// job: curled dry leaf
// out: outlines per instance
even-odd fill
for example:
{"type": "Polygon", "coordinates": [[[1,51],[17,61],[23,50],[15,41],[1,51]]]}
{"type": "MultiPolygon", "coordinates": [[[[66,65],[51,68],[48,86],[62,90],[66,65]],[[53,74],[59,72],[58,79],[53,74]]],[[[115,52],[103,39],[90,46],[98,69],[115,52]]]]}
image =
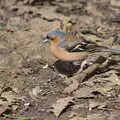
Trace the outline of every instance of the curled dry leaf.
{"type": "Polygon", "coordinates": [[[53,110],[52,111],[55,115],[57,117],[62,113],[64,109],[68,107],[72,102],[73,104],[73,97],[67,97],[65,98],[61,98],[57,100],[55,104],[52,105],[53,110]]]}

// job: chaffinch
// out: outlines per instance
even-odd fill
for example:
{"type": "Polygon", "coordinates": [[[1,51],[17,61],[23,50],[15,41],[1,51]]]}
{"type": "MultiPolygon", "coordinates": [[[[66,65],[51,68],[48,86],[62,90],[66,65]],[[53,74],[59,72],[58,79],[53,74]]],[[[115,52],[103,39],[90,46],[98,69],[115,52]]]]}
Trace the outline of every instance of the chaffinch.
{"type": "Polygon", "coordinates": [[[76,44],[74,43],[78,43],[75,33],[73,33],[72,24],[73,23],[67,23],[66,26],[66,32],[61,31],[57,29],[57,30],[52,31],[47,34],[47,41],[49,41],[50,45],[49,47],[51,52],[55,57],[59,59],[59,60],[72,62],[84,60],[88,55],[88,53],[86,52],[69,52],[67,48],[71,47],[71,46],[76,44]]]}
{"type": "MultiPolygon", "coordinates": [[[[86,52],[68,52],[67,48],[71,47],[73,45],[74,47],[77,42],[77,44],[81,42],[77,40],[75,33],[73,33],[72,26],[71,22],[70,24],[69,22],[66,26],[66,33],[57,29],[57,30],[52,31],[47,34],[47,38],[50,43],[50,50],[53,55],[57,58],[64,61],[77,61],[84,60],[88,55],[88,53],[86,52]]],[[[99,51],[114,52],[118,52],[116,53],[120,52],[120,50],[118,51],[108,48],[94,45],[96,46],[95,49],[97,49],[99,51]]]]}

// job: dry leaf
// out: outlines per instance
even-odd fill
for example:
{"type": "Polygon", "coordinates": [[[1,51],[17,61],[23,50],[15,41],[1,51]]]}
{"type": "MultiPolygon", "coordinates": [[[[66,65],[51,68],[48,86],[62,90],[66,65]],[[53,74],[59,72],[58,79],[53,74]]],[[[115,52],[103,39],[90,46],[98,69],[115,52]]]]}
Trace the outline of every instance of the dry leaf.
{"type": "Polygon", "coordinates": [[[73,101],[73,97],[67,97],[65,98],[61,98],[57,100],[55,104],[52,105],[53,110],[52,111],[55,115],[57,117],[62,113],[64,109],[68,107],[73,101]]]}
{"type": "Polygon", "coordinates": [[[16,95],[11,91],[7,91],[9,92],[3,92],[1,96],[1,97],[6,98],[9,103],[13,102],[17,99],[19,99],[23,100],[24,98],[25,97],[20,97],[16,95]]]}
{"type": "Polygon", "coordinates": [[[2,95],[1,96],[7,99],[10,103],[14,101],[16,97],[14,95],[12,91],[7,92],[2,93],[2,95]]]}
{"type": "Polygon", "coordinates": [[[105,87],[101,87],[95,88],[97,89],[93,91],[96,91],[104,95],[104,94],[108,94],[108,92],[109,92],[114,88],[111,86],[103,86],[105,87]]]}
{"type": "Polygon", "coordinates": [[[107,80],[111,82],[116,85],[120,85],[120,80],[115,71],[111,71],[107,73],[109,76],[109,77],[103,79],[106,80],[107,80]]]}

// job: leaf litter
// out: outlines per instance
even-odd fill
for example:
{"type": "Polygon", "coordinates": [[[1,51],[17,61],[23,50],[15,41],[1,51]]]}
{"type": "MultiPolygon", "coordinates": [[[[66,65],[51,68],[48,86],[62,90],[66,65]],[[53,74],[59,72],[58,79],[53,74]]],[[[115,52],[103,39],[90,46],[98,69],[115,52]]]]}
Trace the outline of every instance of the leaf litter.
{"type": "MultiPolygon", "coordinates": [[[[117,43],[118,47],[115,49],[119,49],[120,44],[119,43],[120,36],[119,35],[119,0],[114,0],[100,1],[93,0],[87,1],[87,0],[68,1],[62,0],[46,1],[26,0],[20,1],[15,0],[11,2],[6,0],[1,2],[2,7],[0,19],[2,19],[1,27],[3,31],[3,38],[1,35],[1,46],[5,46],[5,49],[15,45],[22,41],[23,44],[18,48],[11,51],[8,50],[7,55],[0,51],[4,55],[0,54],[1,62],[0,61],[1,68],[7,68],[9,72],[0,72],[3,76],[8,76],[8,83],[12,81],[16,81],[19,85],[23,75],[25,82],[20,86],[25,86],[20,90],[29,94],[25,97],[30,99],[24,103],[24,106],[28,108],[24,115],[33,115],[39,113],[39,109],[46,107],[47,105],[51,103],[53,108],[53,112],[58,118],[64,111],[64,110],[74,103],[80,105],[74,109],[79,111],[78,113],[72,109],[71,111],[74,113],[75,117],[69,119],[72,120],[119,120],[119,112],[112,110],[112,112],[107,111],[112,100],[119,109],[119,103],[115,103],[116,99],[120,101],[120,87],[119,58],[120,60],[119,54],[115,65],[110,65],[104,68],[104,66],[100,72],[97,68],[93,74],[86,79],[87,81],[78,82],[82,78],[79,78],[77,82],[75,78],[73,80],[73,84],[69,84],[70,86],[63,89],[64,84],[58,79],[59,77],[58,75],[54,76],[51,72],[48,75],[46,71],[50,68],[46,63],[52,63],[54,62],[48,51],[47,52],[43,44],[37,44],[40,43],[39,36],[55,28],[52,26],[58,26],[60,20],[61,21],[66,14],[71,18],[79,22],[76,25],[80,32],[84,36],[80,37],[90,42],[92,41],[96,43],[100,43],[105,42],[113,43],[112,49],[117,43]],[[31,60],[35,60],[31,58],[45,59],[48,61],[43,64],[46,66],[39,67],[40,63],[32,67],[35,69],[29,69],[31,74],[20,64],[26,63],[31,60]],[[53,105],[54,94],[56,97],[56,93],[53,94],[50,88],[48,96],[44,95],[45,100],[42,101],[43,97],[40,96],[40,92],[45,89],[48,89],[48,86],[59,89],[60,85],[60,94],[58,91],[57,96],[59,98],[53,105]],[[87,117],[78,116],[81,111],[80,107],[81,101],[79,100],[86,100],[85,103],[89,102],[85,112],[87,117]],[[13,17],[7,14],[2,10],[5,8],[9,8],[6,10],[11,11],[17,17],[13,17]],[[25,69],[26,75],[23,71],[18,73],[16,71],[16,67],[25,69]],[[50,80],[46,83],[45,82],[48,76],[50,80]],[[15,75],[11,72],[13,68],[15,72],[15,75]],[[29,107],[33,101],[32,108],[29,107]],[[79,16],[81,17],[76,20],[75,18],[79,16]],[[2,41],[4,41],[5,45],[2,45],[2,41]],[[44,83],[47,84],[43,87],[43,83],[44,83]],[[34,103],[35,98],[37,98],[36,102],[34,103]],[[30,41],[38,41],[34,43],[30,41]],[[24,42],[31,44],[24,44],[24,42]],[[52,81],[54,84],[50,85],[52,81]],[[31,70],[35,70],[33,73],[31,70]],[[75,90],[72,94],[72,90],[75,90]],[[60,97],[66,95],[66,97],[60,97]],[[52,95],[53,99],[50,99],[52,95]],[[48,13],[48,8],[50,9],[48,13]],[[101,109],[101,112],[98,110],[101,109]],[[14,77],[10,77],[13,75],[14,77]],[[57,81],[55,85],[55,81],[57,81]],[[33,111],[30,113],[28,112],[33,111]],[[45,72],[45,78],[44,75],[45,72]]],[[[7,91],[0,88],[1,97],[0,100],[0,115],[2,115],[7,109],[11,109],[11,105],[15,111],[18,106],[13,104],[23,100],[14,89],[7,91]]],[[[98,52],[94,56],[94,52],[89,54],[92,55],[93,59],[97,58],[97,54],[101,54],[103,56],[104,53],[98,52]]],[[[37,115],[46,119],[47,119],[45,113],[37,115]]],[[[112,56],[115,59],[115,55],[110,54],[104,57],[112,56]]],[[[17,119],[24,119],[24,118],[21,117],[17,119]]],[[[67,82],[68,81],[72,78],[68,78],[67,82]]],[[[4,78],[4,83],[6,80],[4,78]]]]}
{"type": "Polygon", "coordinates": [[[73,103],[73,97],[67,97],[63,98],[59,98],[56,102],[56,103],[52,105],[53,110],[52,111],[55,115],[56,117],[60,117],[59,116],[67,107],[73,103]]]}
{"type": "Polygon", "coordinates": [[[16,111],[18,109],[19,105],[19,101],[24,101],[24,97],[21,97],[17,95],[14,91],[15,90],[16,91],[15,87],[14,89],[13,89],[9,87],[7,88],[6,88],[1,92],[0,101],[0,115],[1,115],[8,110],[11,111],[16,111]]]}

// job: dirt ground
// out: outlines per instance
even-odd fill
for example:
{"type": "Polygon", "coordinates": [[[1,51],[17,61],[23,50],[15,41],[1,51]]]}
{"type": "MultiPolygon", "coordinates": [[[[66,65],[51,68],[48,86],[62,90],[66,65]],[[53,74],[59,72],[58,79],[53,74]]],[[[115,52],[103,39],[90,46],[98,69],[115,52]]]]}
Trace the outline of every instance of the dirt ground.
{"type": "Polygon", "coordinates": [[[120,120],[120,52],[116,55],[111,54],[108,52],[90,52],[89,58],[93,61],[100,56],[104,56],[108,60],[109,56],[110,56],[112,63],[111,63],[105,67],[97,69],[90,77],[80,83],[78,88],[72,92],[72,90],[76,85],[75,80],[77,75],[74,74],[78,71],[78,68],[73,68],[76,66],[71,66],[70,68],[60,61],[53,57],[49,51],[48,44],[43,43],[42,40],[46,35],[49,31],[54,30],[60,27],[61,22],[67,19],[71,20],[74,24],[74,28],[85,35],[85,37],[89,40],[104,42],[109,42],[107,43],[112,44],[112,48],[116,49],[120,49],[120,1],[118,0],[71,0],[0,0],[0,120],[120,120]],[[72,87],[69,85],[73,85],[72,87]]]}

